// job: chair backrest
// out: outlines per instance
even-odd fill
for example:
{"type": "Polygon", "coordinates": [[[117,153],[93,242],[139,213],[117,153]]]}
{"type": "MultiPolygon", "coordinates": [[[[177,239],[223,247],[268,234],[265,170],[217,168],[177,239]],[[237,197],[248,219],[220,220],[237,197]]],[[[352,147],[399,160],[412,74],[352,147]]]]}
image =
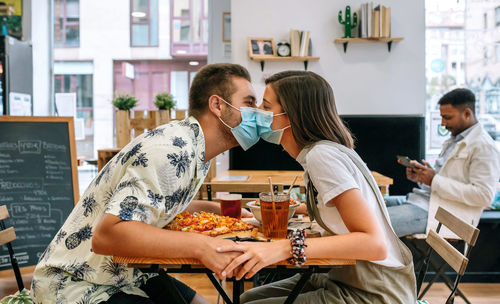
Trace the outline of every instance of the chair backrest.
{"type": "MultiPolygon", "coordinates": [[[[221,201],[214,195],[218,192],[226,192],[246,194],[255,193],[257,194],[261,192],[270,192],[269,183],[242,183],[226,182],[213,182],[211,183],[204,183],[202,187],[202,192],[203,198],[214,201],[221,201]],[[208,196],[204,197],[205,192],[208,196]]],[[[243,194],[242,207],[245,207],[247,202],[252,201],[257,199],[255,198],[246,197],[243,194]]],[[[279,192],[283,191],[283,184],[273,184],[274,190],[279,192]]]]}
{"type": "MultiPolygon", "coordinates": [[[[0,232],[0,246],[11,242],[16,239],[16,235],[13,227],[8,227],[10,228],[5,229],[3,224],[3,222],[1,226],[2,230],[0,232]]],[[[4,222],[3,221],[3,220],[9,217],[8,209],[5,205],[1,205],[3,206],[0,206],[0,221],[4,222]]]]}
{"type": "Polygon", "coordinates": [[[421,268],[417,282],[417,292],[419,291],[426,273],[432,251],[436,251],[447,264],[457,272],[457,276],[455,282],[452,292],[446,302],[448,304],[453,302],[454,296],[459,282],[464,274],[469,261],[470,252],[477,240],[480,231],[475,227],[465,222],[441,207],[439,207],[436,213],[435,218],[439,223],[436,231],[430,230],[426,240],[429,247],[426,258],[421,268]],[[448,241],[438,234],[443,224],[459,237],[459,238],[466,243],[465,250],[465,254],[463,254],[450,244],[448,241]]]}
{"type": "Polygon", "coordinates": [[[9,243],[16,239],[16,235],[13,226],[6,229],[3,221],[10,216],[7,207],[3,204],[0,208],[0,246],[6,245],[8,249],[11,262],[16,279],[19,290],[21,292],[24,288],[24,283],[23,283],[20,271],[17,260],[14,255],[14,252],[11,244],[9,243]]]}
{"type": "Polygon", "coordinates": [[[435,217],[439,224],[436,232],[432,230],[429,233],[426,242],[460,275],[464,275],[468,262],[468,253],[475,244],[479,233],[479,229],[463,221],[446,210],[440,207],[436,213],[435,217]],[[445,240],[442,236],[438,235],[441,225],[444,225],[458,236],[467,244],[466,256],[453,247],[449,242],[445,240]]]}

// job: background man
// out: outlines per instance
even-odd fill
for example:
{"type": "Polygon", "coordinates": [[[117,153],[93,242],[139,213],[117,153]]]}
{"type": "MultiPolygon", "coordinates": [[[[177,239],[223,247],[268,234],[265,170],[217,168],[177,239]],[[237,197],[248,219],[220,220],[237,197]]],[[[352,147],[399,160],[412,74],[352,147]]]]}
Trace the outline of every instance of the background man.
{"type": "MultiPolygon", "coordinates": [[[[469,89],[455,89],[442,97],[439,101],[442,125],[451,132],[451,137],[445,142],[433,169],[424,159],[422,165],[416,161],[410,161],[416,168],[407,168],[406,173],[409,180],[418,183],[419,187],[415,189],[405,197],[390,197],[386,199],[389,213],[394,230],[399,237],[416,233],[425,233],[431,228],[437,228],[437,221],[433,218],[439,206],[448,210],[465,221],[475,226],[478,224],[483,208],[487,207],[492,203],[500,176],[500,154],[491,138],[477,121],[475,114],[475,96],[469,89]]],[[[451,234],[450,230],[444,229],[443,234],[451,234]]]]}

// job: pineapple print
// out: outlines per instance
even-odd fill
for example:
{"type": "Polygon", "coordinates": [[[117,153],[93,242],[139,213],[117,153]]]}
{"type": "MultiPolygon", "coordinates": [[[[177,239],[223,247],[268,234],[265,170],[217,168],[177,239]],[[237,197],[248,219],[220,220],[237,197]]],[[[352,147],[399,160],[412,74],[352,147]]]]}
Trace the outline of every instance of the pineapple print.
{"type": "Polygon", "coordinates": [[[73,249],[79,246],[81,242],[91,238],[92,236],[92,229],[90,225],[87,225],[78,231],[69,235],[65,242],[67,249],[73,249]]]}

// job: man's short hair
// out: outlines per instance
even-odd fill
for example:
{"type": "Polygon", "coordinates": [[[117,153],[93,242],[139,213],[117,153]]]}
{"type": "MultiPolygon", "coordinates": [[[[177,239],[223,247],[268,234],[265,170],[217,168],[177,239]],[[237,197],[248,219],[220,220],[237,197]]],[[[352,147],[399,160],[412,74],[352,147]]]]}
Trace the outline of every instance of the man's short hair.
{"type": "Polygon", "coordinates": [[[442,96],[438,103],[440,105],[444,105],[448,104],[454,107],[463,109],[468,108],[475,114],[475,96],[473,92],[468,89],[464,88],[459,88],[451,91],[442,96]]]}
{"type": "Polygon", "coordinates": [[[189,105],[188,114],[197,118],[204,114],[208,107],[208,100],[210,96],[217,95],[230,102],[230,97],[237,89],[233,82],[233,77],[239,77],[247,80],[251,83],[251,78],[246,68],[238,64],[220,63],[218,64],[211,64],[204,67],[197,72],[192,82],[189,94],[189,105]]]}

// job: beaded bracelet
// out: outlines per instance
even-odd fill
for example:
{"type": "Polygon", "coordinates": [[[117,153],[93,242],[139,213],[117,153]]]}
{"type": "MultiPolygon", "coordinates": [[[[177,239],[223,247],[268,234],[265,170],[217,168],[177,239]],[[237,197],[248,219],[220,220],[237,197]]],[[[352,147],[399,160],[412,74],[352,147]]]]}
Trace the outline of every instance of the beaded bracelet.
{"type": "Polygon", "coordinates": [[[296,229],[288,231],[287,238],[290,239],[291,246],[292,248],[290,252],[292,257],[288,259],[288,262],[293,265],[299,266],[305,264],[306,260],[305,249],[307,246],[305,243],[305,229],[296,229]]]}

